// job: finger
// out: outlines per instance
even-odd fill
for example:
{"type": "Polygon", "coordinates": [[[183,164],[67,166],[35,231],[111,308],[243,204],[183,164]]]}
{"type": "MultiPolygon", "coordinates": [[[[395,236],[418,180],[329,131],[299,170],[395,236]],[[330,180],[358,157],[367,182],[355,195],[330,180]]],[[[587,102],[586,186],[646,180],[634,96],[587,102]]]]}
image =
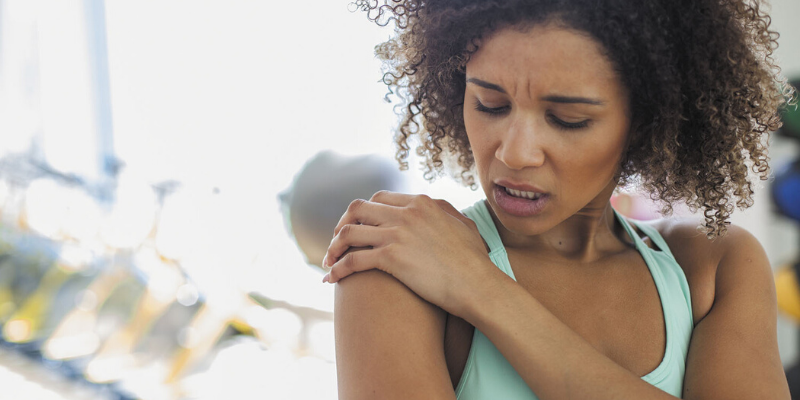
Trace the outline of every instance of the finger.
{"type": "Polygon", "coordinates": [[[355,247],[367,247],[365,246],[380,247],[387,243],[390,238],[391,228],[381,228],[369,225],[359,225],[347,224],[342,227],[333,239],[330,244],[323,262],[325,266],[331,265],[343,255],[348,248],[355,247]]]}
{"type": "Polygon", "coordinates": [[[399,217],[399,211],[396,207],[389,205],[368,201],[361,199],[356,199],[351,202],[346,211],[342,216],[334,229],[334,236],[338,234],[339,230],[345,225],[350,224],[358,225],[357,224],[377,226],[396,223],[399,217]]]}
{"type": "Polygon", "coordinates": [[[420,195],[401,193],[397,192],[393,192],[386,190],[380,190],[372,195],[370,201],[398,207],[404,207],[413,201],[415,197],[420,196],[420,195]]]}
{"type": "Polygon", "coordinates": [[[370,200],[372,202],[378,202],[384,204],[395,206],[399,209],[417,208],[428,209],[444,209],[444,205],[449,206],[449,210],[444,210],[456,216],[461,215],[454,207],[444,200],[438,199],[433,199],[427,195],[423,194],[409,194],[386,191],[379,191],[374,194],[370,200]]]}
{"type": "MultiPolygon", "coordinates": [[[[374,248],[371,246],[365,246],[363,247],[350,247],[346,250],[344,252],[340,257],[340,258],[352,252],[366,250],[374,248]]],[[[328,264],[323,263],[323,269],[326,273],[326,274],[330,272],[332,266],[336,261],[335,259],[328,264]]]]}
{"type": "Polygon", "coordinates": [[[383,269],[380,263],[381,258],[379,249],[365,249],[359,251],[349,252],[332,266],[330,272],[326,275],[328,283],[335,283],[344,278],[354,273],[374,269],[383,269]]]}

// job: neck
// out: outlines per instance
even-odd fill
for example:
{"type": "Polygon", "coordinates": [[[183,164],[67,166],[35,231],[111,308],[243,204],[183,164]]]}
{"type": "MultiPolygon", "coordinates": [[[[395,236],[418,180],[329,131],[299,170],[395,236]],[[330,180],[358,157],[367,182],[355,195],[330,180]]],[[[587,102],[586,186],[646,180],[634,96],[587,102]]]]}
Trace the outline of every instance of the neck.
{"type": "Polygon", "coordinates": [[[590,263],[629,248],[633,244],[623,226],[619,223],[611,206],[610,194],[606,197],[598,198],[576,213],[549,230],[538,235],[528,235],[510,231],[504,227],[490,207],[488,207],[493,220],[504,245],[508,249],[525,253],[535,253],[537,258],[542,259],[568,261],[574,263],[590,263]]]}

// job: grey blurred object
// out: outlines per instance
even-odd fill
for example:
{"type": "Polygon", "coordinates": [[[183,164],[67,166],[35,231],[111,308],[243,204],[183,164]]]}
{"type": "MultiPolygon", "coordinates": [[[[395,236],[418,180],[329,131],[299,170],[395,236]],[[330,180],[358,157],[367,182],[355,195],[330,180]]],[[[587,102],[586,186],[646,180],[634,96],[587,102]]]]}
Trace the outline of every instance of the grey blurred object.
{"type": "Polygon", "coordinates": [[[279,196],[288,230],[305,256],[308,264],[321,268],[322,260],[333,237],[333,230],[351,202],[357,198],[368,199],[377,191],[384,190],[406,192],[408,188],[406,179],[394,161],[377,155],[345,156],[329,151],[323,151],[311,158],[296,175],[291,186],[279,194],[279,196]]]}

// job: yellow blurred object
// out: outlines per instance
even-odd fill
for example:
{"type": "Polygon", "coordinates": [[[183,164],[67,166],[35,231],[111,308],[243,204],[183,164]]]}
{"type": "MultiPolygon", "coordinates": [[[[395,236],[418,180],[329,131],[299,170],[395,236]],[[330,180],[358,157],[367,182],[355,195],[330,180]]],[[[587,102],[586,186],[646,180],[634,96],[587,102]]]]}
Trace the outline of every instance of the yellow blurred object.
{"type": "Polygon", "coordinates": [[[227,328],[232,319],[230,315],[222,315],[216,312],[210,307],[204,304],[200,309],[191,322],[189,326],[185,328],[185,334],[181,346],[174,355],[171,362],[171,367],[165,380],[165,383],[171,384],[176,382],[180,378],[183,371],[196,362],[212,349],[227,328]]]}
{"type": "Polygon", "coordinates": [[[781,312],[790,317],[796,322],[800,324],[800,288],[794,266],[789,264],[779,268],[775,274],[775,280],[777,295],[778,307],[781,312]]]}
{"type": "Polygon", "coordinates": [[[134,313],[123,328],[114,332],[104,343],[93,359],[87,364],[86,373],[89,380],[96,383],[106,383],[119,380],[135,365],[136,358],[134,352],[134,348],[150,330],[155,321],[164,314],[173,302],[173,298],[163,299],[148,288],[139,299],[134,313]]]}
{"type": "Polygon", "coordinates": [[[190,323],[182,333],[181,346],[171,358],[170,369],[164,383],[172,384],[176,382],[182,377],[182,373],[198,361],[212,349],[222,336],[229,325],[243,334],[256,336],[256,330],[241,313],[251,307],[263,308],[263,306],[257,303],[248,296],[239,297],[240,305],[235,312],[231,313],[218,310],[205,304],[200,309],[190,323]]]}
{"type": "Polygon", "coordinates": [[[36,339],[50,308],[58,289],[67,281],[72,274],[65,271],[61,268],[53,267],[46,272],[39,285],[35,290],[25,301],[19,309],[10,317],[8,322],[3,327],[3,334],[9,342],[20,343],[25,343],[36,339]],[[25,325],[25,329],[20,328],[25,325]]]}
{"type": "Polygon", "coordinates": [[[11,315],[16,309],[16,304],[14,303],[13,292],[11,285],[13,279],[6,279],[0,283],[0,324],[4,323],[11,315]]]}
{"type": "Polygon", "coordinates": [[[81,303],[70,311],[43,346],[44,353],[48,358],[56,360],[80,357],[94,353],[99,348],[99,338],[95,332],[99,311],[104,303],[117,287],[128,275],[120,268],[115,268],[111,271],[105,271],[96,277],[83,293],[81,303]]]}

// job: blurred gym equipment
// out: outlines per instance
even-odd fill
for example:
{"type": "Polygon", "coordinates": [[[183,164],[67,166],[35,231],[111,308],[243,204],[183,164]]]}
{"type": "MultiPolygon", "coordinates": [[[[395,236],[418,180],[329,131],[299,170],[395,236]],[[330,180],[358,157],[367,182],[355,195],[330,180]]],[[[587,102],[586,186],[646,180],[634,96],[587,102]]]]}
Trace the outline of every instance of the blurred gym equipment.
{"type": "Polygon", "coordinates": [[[407,182],[395,163],[376,155],[367,155],[351,157],[343,156],[330,151],[326,151],[317,154],[306,164],[296,176],[292,185],[279,196],[284,209],[284,215],[287,226],[307,260],[308,264],[320,268],[328,247],[333,237],[333,230],[351,202],[356,199],[369,199],[375,193],[381,190],[401,192],[407,191],[407,182]]]}
{"type": "MultiPolygon", "coordinates": [[[[785,165],[776,169],[774,182],[771,187],[771,196],[777,213],[800,224],[800,156],[785,165]]],[[[780,311],[800,325],[800,279],[800,259],[782,266],[776,270],[775,277],[778,305],[780,311]]],[[[800,110],[796,104],[788,107],[782,113],[783,126],[777,134],[782,137],[800,142],[800,110]]],[[[786,373],[793,399],[800,399],[800,362],[786,368],[786,373]]],[[[800,80],[793,80],[788,83],[795,88],[800,88],[800,80]]],[[[796,248],[800,249],[800,242],[796,248]]]]}

